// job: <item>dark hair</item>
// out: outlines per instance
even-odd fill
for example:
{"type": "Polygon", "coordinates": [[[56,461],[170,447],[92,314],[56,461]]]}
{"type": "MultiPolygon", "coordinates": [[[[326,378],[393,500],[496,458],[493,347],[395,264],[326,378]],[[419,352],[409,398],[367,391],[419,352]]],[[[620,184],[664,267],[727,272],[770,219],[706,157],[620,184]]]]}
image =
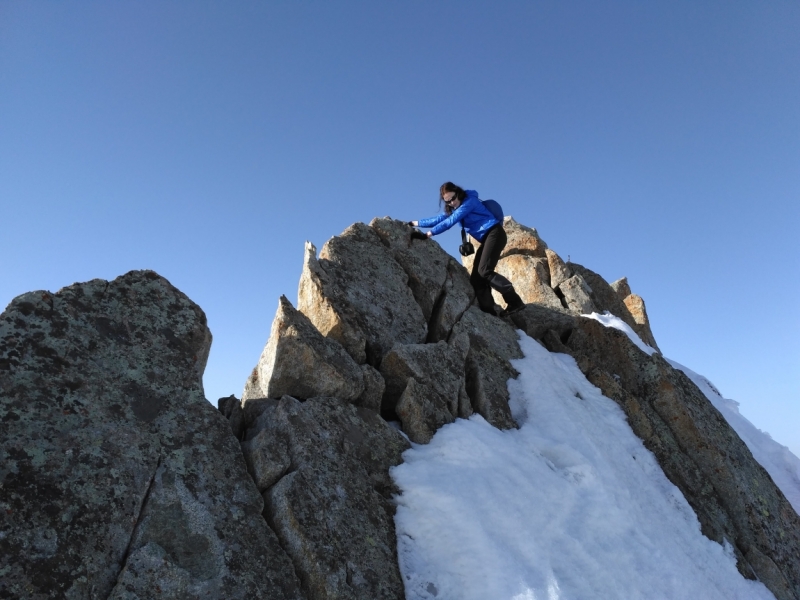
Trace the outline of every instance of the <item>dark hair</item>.
{"type": "Polygon", "coordinates": [[[440,207],[444,204],[444,210],[447,215],[451,214],[454,209],[449,205],[443,201],[444,194],[448,192],[455,192],[457,198],[461,203],[466,198],[466,194],[465,190],[451,182],[448,181],[440,186],[440,197],[439,201],[440,207]]]}

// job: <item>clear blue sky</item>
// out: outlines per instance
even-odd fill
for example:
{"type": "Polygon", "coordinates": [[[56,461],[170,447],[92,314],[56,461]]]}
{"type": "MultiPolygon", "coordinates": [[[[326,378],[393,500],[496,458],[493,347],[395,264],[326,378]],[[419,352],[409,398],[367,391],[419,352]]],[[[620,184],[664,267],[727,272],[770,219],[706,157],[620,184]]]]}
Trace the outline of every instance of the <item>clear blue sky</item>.
{"type": "MultiPolygon", "coordinates": [[[[0,14],[0,305],[21,293],[146,268],[157,270],[204,308],[215,339],[204,382],[209,399],[240,392],[265,343],[280,293],[295,301],[305,239],[320,245],[352,223],[386,215],[407,220],[436,214],[438,185],[449,179],[500,201],[508,214],[537,229],[552,248],[612,280],[624,275],[647,303],[654,333],[665,354],[710,378],[752,422],[800,455],[800,268],[800,3],[786,0],[742,2],[468,2],[464,1],[354,2],[3,1],[0,14]]],[[[456,234],[438,238],[454,253],[456,234]]]]}

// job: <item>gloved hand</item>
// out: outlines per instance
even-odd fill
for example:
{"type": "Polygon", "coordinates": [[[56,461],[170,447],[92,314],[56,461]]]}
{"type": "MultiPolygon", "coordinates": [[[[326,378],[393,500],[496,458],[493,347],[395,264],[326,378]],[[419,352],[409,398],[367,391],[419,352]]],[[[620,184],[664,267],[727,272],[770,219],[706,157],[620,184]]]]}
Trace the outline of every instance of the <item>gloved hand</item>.
{"type": "Polygon", "coordinates": [[[426,240],[428,239],[428,236],[424,233],[416,229],[414,229],[411,233],[411,239],[426,240]]]}
{"type": "Polygon", "coordinates": [[[409,221],[406,223],[408,226],[415,227],[415,222],[413,221],[409,221]]]}

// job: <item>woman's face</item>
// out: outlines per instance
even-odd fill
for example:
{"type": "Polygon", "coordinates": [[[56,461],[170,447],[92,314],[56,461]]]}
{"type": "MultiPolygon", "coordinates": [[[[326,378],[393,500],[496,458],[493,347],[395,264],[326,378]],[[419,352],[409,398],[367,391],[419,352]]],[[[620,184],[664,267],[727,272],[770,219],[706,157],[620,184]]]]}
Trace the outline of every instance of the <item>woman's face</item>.
{"type": "Polygon", "coordinates": [[[446,204],[452,208],[455,209],[459,207],[461,203],[457,198],[457,193],[452,191],[448,191],[443,194],[443,199],[446,204]]]}

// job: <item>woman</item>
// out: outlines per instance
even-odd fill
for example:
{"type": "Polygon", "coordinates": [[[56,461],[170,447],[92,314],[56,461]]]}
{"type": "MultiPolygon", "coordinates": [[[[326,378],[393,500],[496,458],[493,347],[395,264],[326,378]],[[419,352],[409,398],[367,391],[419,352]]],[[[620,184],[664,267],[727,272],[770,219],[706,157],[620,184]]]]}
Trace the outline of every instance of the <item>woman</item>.
{"type": "Polygon", "coordinates": [[[496,315],[491,289],[497,290],[502,296],[507,305],[506,314],[517,312],[523,308],[524,304],[509,280],[495,272],[496,265],[507,242],[507,237],[502,224],[481,202],[476,191],[472,190],[466,191],[451,182],[446,182],[440,188],[440,205],[444,203],[444,213],[435,217],[410,222],[411,226],[429,227],[433,228],[426,234],[428,238],[446,231],[457,223],[461,223],[467,232],[481,244],[475,255],[470,281],[476,295],[481,310],[496,315]]]}

